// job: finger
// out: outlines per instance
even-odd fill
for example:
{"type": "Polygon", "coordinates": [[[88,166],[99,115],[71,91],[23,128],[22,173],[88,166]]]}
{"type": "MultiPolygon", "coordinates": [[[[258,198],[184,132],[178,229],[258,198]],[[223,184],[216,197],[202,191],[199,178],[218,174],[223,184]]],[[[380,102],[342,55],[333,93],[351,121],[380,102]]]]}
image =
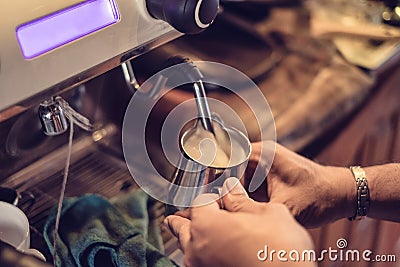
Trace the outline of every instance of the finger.
{"type": "Polygon", "coordinates": [[[191,223],[189,219],[174,215],[170,215],[164,219],[164,224],[168,226],[170,230],[173,234],[178,239],[180,247],[184,254],[188,246],[190,239],[190,223],[191,223]]]}
{"type": "Polygon", "coordinates": [[[256,202],[250,198],[249,198],[247,193],[237,178],[230,177],[224,182],[223,189],[223,203],[226,210],[233,212],[259,212],[264,208],[264,204],[256,202]]]}
{"type": "Polygon", "coordinates": [[[195,220],[197,216],[198,217],[207,216],[216,212],[220,211],[220,207],[217,201],[219,200],[219,196],[216,194],[202,194],[198,196],[197,196],[193,202],[192,204],[192,208],[190,209],[191,213],[190,219],[195,220]]]}
{"type": "Polygon", "coordinates": [[[240,181],[238,178],[234,177],[230,177],[225,180],[225,181],[222,188],[222,196],[224,196],[229,193],[236,195],[242,195],[248,197],[248,195],[246,191],[240,182],[240,181]]]}
{"type": "Polygon", "coordinates": [[[256,143],[252,143],[251,154],[250,154],[245,173],[243,176],[243,184],[244,184],[247,189],[251,181],[254,176],[257,166],[259,165],[261,152],[262,145],[261,141],[256,143]]]}
{"type": "Polygon", "coordinates": [[[271,168],[273,161],[276,143],[271,141],[261,141],[263,142],[252,143],[252,152],[249,159],[245,174],[245,185],[249,192],[255,192],[261,185],[265,183],[267,175],[271,168]]]}
{"type": "Polygon", "coordinates": [[[186,210],[181,210],[174,213],[176,214],[173,214],[184,218],[190,219],[190,209],[184,209],[186,210]]]}

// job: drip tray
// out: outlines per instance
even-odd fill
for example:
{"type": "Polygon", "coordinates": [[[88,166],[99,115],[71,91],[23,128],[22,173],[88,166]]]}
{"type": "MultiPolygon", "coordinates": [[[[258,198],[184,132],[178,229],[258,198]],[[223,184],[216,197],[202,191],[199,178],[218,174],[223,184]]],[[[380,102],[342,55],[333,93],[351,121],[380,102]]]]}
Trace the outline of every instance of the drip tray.
{"type": "MultiPolygon", "coordinates": [[[[38,161],[10,177],[2,186],[12,187],[20,192],[29,192],[33,194],[35,201],[33,205],[23,199],[20,203],[20,207],[27,215],[30,223],[31,233],[31,247],[40,250],[45,256],[48,262],[52,262],[52,256],[45,243],[43,236],[43,229],[46,221],[51,209],[57,205],[62,183],[63,175],[67,153],[67,147],[63,147],[55,151],[38,161]]],[[[107,198],[111,198],[125,193],[137,187],[126,166],[124,161],[108,154],[100,149],[101,147],[93,141],[91,137],[87,136],[78,140],[74,140],[71,159],[71,163],[65,193],[65,197],[70,197],[79,196],[90,193],[99,194],[107,198]]],[[[169,256],[177,262],[181,261],[182,255],[178,248],[177,240],[168,232],[161,228],[162,236],[165,246],[165,254],[169,256]]],[[[160,201],[156,205],[156,220],[161,224],[164,218],[164,206],[160,201]]]]}

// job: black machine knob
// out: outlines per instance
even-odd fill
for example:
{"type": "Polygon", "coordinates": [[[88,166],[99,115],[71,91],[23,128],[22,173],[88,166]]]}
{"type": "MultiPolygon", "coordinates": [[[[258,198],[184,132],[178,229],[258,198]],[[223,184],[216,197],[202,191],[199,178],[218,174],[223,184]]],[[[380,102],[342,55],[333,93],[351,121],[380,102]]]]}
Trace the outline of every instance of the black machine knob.
{"type": "Polygon", "coordinates": [[[211,24],[215,18],[218,12],[219,0],[146,0],[147,9],[151,15],[155,18],[163,20],[167,22],[180,32],[192,34],[201,32],[211,24]]]}

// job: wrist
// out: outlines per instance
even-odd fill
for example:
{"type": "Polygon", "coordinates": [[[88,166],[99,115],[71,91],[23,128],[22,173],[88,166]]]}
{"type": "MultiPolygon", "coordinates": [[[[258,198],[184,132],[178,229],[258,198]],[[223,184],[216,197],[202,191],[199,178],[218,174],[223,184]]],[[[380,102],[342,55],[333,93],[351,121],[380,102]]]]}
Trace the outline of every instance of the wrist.
{"type": "Polygon", "coordinates": [[[371,206],[373,206],[372,200],[375,199],[375,195],[376,191],[374,190],[375,186],[375,178],[376,176],[375,169],[370,167],[365,167],[364,170],[366,174],[366,178],[368,183],[370,198],[370,206],[369,211],[367,215],[369,217],[374,214],[374,209],[371,209],[371,206]]]}
{"type": "Polygon", "coordinates": [[[343,167],[337,167],[327,166],[328,172],[330,173],[330,177],[332,190],[331,200],[334,201],[335,207],[333,212],[334,220],[338,219],[347,218],[354,216],[357,208],[357,202],[356,198],[357,194],[356,185],[354,178],[350,169],[343,167]]]}
{"type": "Polygon", "coordinates": [[[399,183],[400,171],[400,164],[394,164],[392,163],[383,165],[367,167],[365,170],[368,182],[370,197],[370,208],[368,213],[368,217],[398,222],[400,222],[400,216],[398,211],[400,210],[400,200],[399,195],[400,187],[399,183]]]}

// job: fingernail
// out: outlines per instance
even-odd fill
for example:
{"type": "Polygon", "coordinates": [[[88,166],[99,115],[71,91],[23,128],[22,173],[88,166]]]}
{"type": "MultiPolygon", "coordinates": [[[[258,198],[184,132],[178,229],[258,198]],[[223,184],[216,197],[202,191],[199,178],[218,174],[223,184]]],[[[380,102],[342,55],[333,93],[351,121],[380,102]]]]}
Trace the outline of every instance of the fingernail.
{"type": "Polygon", "coordinates": [[[247,194],[244,188],[241,184],[238,178],[230,177],[225,181],[224,185],[231,194],[236,195],[247,195],[247,194]]]}

